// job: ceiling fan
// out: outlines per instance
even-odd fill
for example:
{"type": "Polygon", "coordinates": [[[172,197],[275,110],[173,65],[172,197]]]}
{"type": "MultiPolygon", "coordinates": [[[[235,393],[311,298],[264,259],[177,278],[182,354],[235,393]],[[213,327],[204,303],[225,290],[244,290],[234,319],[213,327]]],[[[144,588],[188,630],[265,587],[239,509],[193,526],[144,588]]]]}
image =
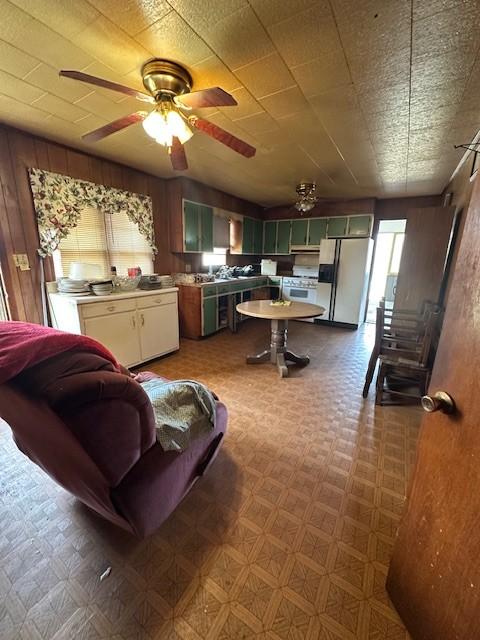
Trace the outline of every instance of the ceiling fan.
{"type": "Polygon", "coordinates": [[[141,71],[143,83],[148,93],[144,93],[117,83],[78,71],[68,70],[61,70],[58,75],[119,92],[155,106],[151,111],[137,111],[112,122],[82,136],[87,142],[96,142],[135,123],[141,122],[147,134],[168,149],[173,170],[186,170],[188,166],[183,144],[193,136],[193,129],[197,129],[248,158],[255,155],[256,149],[208,120],[189,113],[193,109],[221,106],[234,106],[238,104],[231,95],[219,87],[215,87],[192,92],[193,81],[188,71],[181,66],[168,60],[152,59],[144,64],[141,71]]]}
{"type": "Polygon", "coordinates": [[[314,208],[319,199],[316,193],[316,182],[309,183],[305,182],[302,182],[297,185],[296,190],[298,197],[297,201],[294,203],[294,207],[302,214],[309,211],[314,208]]]}

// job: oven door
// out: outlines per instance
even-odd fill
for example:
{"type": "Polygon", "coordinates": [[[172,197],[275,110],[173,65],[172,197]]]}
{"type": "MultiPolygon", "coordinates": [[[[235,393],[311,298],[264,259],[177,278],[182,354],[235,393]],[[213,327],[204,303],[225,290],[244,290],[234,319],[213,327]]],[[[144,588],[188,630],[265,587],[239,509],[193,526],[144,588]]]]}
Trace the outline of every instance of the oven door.
{"type": "MultiPolygon", "coordinates": [[[[315,304],[316,302],[316,288],[304,288],[292,286],[284,286],[283,293],[283,298],[286,300],[315,304]]],[[[310,322],[314,322],[312,318],[307,319],[303,319],[298,321],[310,322]]]]}

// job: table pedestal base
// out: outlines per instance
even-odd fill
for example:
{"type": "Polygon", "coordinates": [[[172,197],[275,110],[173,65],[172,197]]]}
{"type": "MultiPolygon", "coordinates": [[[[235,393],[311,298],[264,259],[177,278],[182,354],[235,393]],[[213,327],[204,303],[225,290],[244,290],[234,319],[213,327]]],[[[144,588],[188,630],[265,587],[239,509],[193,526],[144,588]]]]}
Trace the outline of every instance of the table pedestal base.
{"type": "Polygon", "coordinates": [[[301,356],[297,355],[292,352],[287,350],[287,342],[288,320],[271,320],[271,343],[270,348],[256,355],[246,357],[247,364],[259,364],[269,361],[277,366],[281,378],[288,376],[288,370],[286,360],[306,367],[310,360],[308,356],[301,356]]]}

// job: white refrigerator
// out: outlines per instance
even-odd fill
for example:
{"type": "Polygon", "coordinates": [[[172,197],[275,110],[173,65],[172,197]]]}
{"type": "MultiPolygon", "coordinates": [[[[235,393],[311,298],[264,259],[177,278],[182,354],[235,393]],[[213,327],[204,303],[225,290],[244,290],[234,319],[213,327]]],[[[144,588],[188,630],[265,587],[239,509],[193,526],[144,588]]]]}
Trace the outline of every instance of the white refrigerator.
{"type": "Polygon", "coordinates": [[[325,307],[327,311],[319,321],[325,321],[350,326],[355,329],[364,322],[371,265],[372,260],[373,242],[370,238],[363,239],[329,239],[321,241],[319,260],[319,283],[317,289],[317,304],[325,307]]]}

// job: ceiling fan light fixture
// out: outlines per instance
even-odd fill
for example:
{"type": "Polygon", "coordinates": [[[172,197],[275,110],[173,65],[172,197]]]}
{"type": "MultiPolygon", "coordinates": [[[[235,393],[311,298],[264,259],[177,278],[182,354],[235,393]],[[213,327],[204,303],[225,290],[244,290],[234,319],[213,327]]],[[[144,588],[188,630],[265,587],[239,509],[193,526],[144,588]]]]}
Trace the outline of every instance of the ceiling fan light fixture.
{"type": "Polygon", "coordinates": [[[310,211],[313,209],[318,200],[318,196],[316,194],[316,183],[299,183],[296,188],[298,199],[294,206],[297,210],[303,213],[310,211]]]}
{"type": "Polygon", "coordinates": [[[193,132],[190,128],[185,120],[177,111],[172,109],[173,110],[168,111],[166,118],[167,126],[172,136],[177,137],[182,144],[186,142],[193,136],[193,132]]]}
{"type": "Polygon", "coordinates": [[[182,144],[188,141],[194,134],[183,117],[170,105],[166,105],[162,104],[161,109],[152,111],[142,122],[144,129],[149,136],[155,139],[157,143],[161,144],[167,147],[172,147],[173,137],[177,137],[182,144]]]}

